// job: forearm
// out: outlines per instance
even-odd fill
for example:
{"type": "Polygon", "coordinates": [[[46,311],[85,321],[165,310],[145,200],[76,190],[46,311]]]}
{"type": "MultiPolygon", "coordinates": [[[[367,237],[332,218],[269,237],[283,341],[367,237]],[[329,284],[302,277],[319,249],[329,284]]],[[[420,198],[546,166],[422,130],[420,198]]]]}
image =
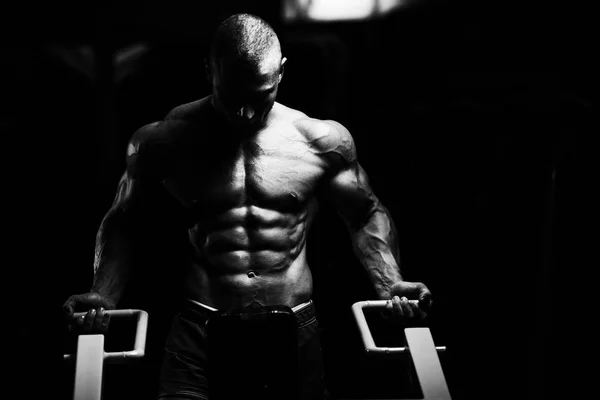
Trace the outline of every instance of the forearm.
{"type": "Polygon", "coordinates": [[[133,247],[131,231],[123,214],[118,212],[111,211],[103,220],[96,237],[94,268],[94,277],[91,291],[98,293],[112,302],[117,305],[121,298],[127,283],[131,274],[132,266],[133,247]]]}
{"type": "Polygon", "coordinates": [[[369,214],[367,219],[362,223],[349,228],[351,233],[353,249],[355,254],[366,270],[378,295],[382,299],[389,298],[391,286],[402,280],[397,231],[393,221],[387,209],[379,203],[369,214]]]}

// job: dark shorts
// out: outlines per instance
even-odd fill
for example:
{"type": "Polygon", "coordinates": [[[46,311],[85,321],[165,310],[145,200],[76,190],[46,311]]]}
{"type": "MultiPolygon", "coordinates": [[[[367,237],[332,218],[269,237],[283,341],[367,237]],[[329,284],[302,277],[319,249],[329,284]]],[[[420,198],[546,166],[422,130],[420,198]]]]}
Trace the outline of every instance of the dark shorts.
{"type": "MultiPolygon", "coordinates": [[[[206,322],[214,312],[190,301],[186,301],[186,306],[174,317],[170,333],[166,341],[164,359],[161,372],[159,390],[159,399],[179,398],[194,399],[208,399],[208,355],[206,329],[206,322]]],[[[298,346],[297,361],[297,370],[289,371],[297,378],[298,400],[324,400],[329,398],[325,386],[322,353],[314,304],[311,300],[306,306],[294,311],[297,321],[297,342],[298,346]]]]}

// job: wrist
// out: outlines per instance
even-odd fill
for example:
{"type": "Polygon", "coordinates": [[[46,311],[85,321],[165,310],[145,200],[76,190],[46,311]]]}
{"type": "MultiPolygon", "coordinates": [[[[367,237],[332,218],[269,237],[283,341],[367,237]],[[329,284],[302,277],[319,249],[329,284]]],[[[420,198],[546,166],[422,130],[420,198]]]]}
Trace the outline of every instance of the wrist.
{"type": "Polygon", "coordinates": [[[105,309],[115,309],[120,299],[120,294],[114,293],[106,293],[100,289],[96,288],[91,288],[90,293],[96,294],[102,301],[105,305],[105,309]]]}
{"type": "Polygon", "coordinates": [[[387,300],[391,299],[391,292],[390,287],[381,285],[377,285],[375,288],[376,294],[379,300],[387,300]]]}

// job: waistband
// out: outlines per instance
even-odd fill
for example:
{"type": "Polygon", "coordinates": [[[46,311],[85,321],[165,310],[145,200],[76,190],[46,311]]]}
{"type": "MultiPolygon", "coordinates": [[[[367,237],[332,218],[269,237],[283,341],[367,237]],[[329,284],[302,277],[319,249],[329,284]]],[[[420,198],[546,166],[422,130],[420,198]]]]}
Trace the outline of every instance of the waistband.
{"type": "MultiPolygon", "coordinates": [[[[316,317],[316,310],[312,299],[290,308],[296,317],[299,326],[305,325],[313,321],[316,317]]],[[[210,318],[212,314],[219,310],[213,307],[212,307],[191,299],[185,299],[185,304],[181,313],[186,314],[186,311],[190,311],[195,314],[198,314],[206,319],[210,318]]]]}

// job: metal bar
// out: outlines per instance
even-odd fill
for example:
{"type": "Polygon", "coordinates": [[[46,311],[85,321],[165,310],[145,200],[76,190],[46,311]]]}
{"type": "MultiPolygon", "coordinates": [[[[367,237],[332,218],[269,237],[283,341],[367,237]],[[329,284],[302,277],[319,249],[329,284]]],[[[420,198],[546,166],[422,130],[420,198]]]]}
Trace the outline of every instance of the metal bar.
{"type": "Polygon", "coordinates": [[[418,379],[425,400],[449,400],[450,396],[447,385],[429,328],[406,328],[405,333],[408,346],[418,379]]]}
{"type": "Polygon", "coordinates": [[[123,313],[122,317],[137,317],[136,334],[135,333],[134,349],[130,351],[115,352],[105,353],[105,361],[111,363],[121,363],[133,359],[139,359],[144,357],[147,332],[147,326],[148,316],[147,312],[140,310],[117,310],[123,313]]]}
{"type": "Polygon", "coordinates": [[[104,349],[104,335],[82,335],[78,337],[78,349],[76,361],[76,366],[74,392],[74,400],[101,400],[102,396],[104,349]]]}
{"type": "MultiPolygon", "coordinates": [[[[70,354],[64,354],[64,360],[76,360],[75,373],[74,400],[102,400],[103,373],[103,366],[105,361],[124,362],[134,359],[138,359],[143,357],[145,353],[147,330],[148,314],[145,310],[128,309],[124,310],[108,310],[107,313],[113,318],[137,318],[134,348],[135,349],[131,351],[104,353],[104,334],[99,334],[79,335],[78,340],[77,351],[76,355],[70,354]]],[[[75,313],[76,318],[83,316],[86,313],[75,313]]]]}
{"type": "MultiPolygon", "coordinates": [[[[145,349],[147,334],[148,313],[146,311],[134,309],[127,309],[123,310],[107,310],[107,313],[113,318],[136,318],[137,320],[134,346],[133,350],[127,351],[103,353],[103,356],[106,362],[113,364],[124,363],[130,360],[143,358],[145,354],[145,349]]],[[[64,361],[71,361],[75,359],[75,354],[64,354],[64,361]]],[[[87,313],[75,313],[76,318],[84,315],[87,313]]],[[[80,335],[83,336],[91,336],[89,335],[80,335]]]]}
{"type": "Polygon", "coordinates": [[[409,352],[415,369],[424,400],[449,400],[451,399],[438,356],[438,352],[446,350],[444,346],[435,347],[429,328],[406,328],[404,331],[407,344],[407,347],[376,347],[364,314],[364,310],[376,308],[381,309],[385,308],[387,301],[383,300],[375,301],[363,301],[353,304],[352,309],[359,329],[366,354],[393,354],[409,352]]]}
{"type": "MultiPolygon", "coordinates": [[[[352,310],[359,329],[365,350],[368,355],[389,354],[402,354],[407,351],[407,347],[379,347],[375,344],[366,320],[364,312],[365,309],[373,309],[375,308],[380,309],[385,308],[387,301],[385,300],[377,300],[373,301],[361,301],[353,304],[352,310]]],[[[444,352],[447,348],[444,346],[438,346],[434,348],[439,352],[444,352]]],[[[413,299],[409,301],[416,303],[413,299]]]]}

